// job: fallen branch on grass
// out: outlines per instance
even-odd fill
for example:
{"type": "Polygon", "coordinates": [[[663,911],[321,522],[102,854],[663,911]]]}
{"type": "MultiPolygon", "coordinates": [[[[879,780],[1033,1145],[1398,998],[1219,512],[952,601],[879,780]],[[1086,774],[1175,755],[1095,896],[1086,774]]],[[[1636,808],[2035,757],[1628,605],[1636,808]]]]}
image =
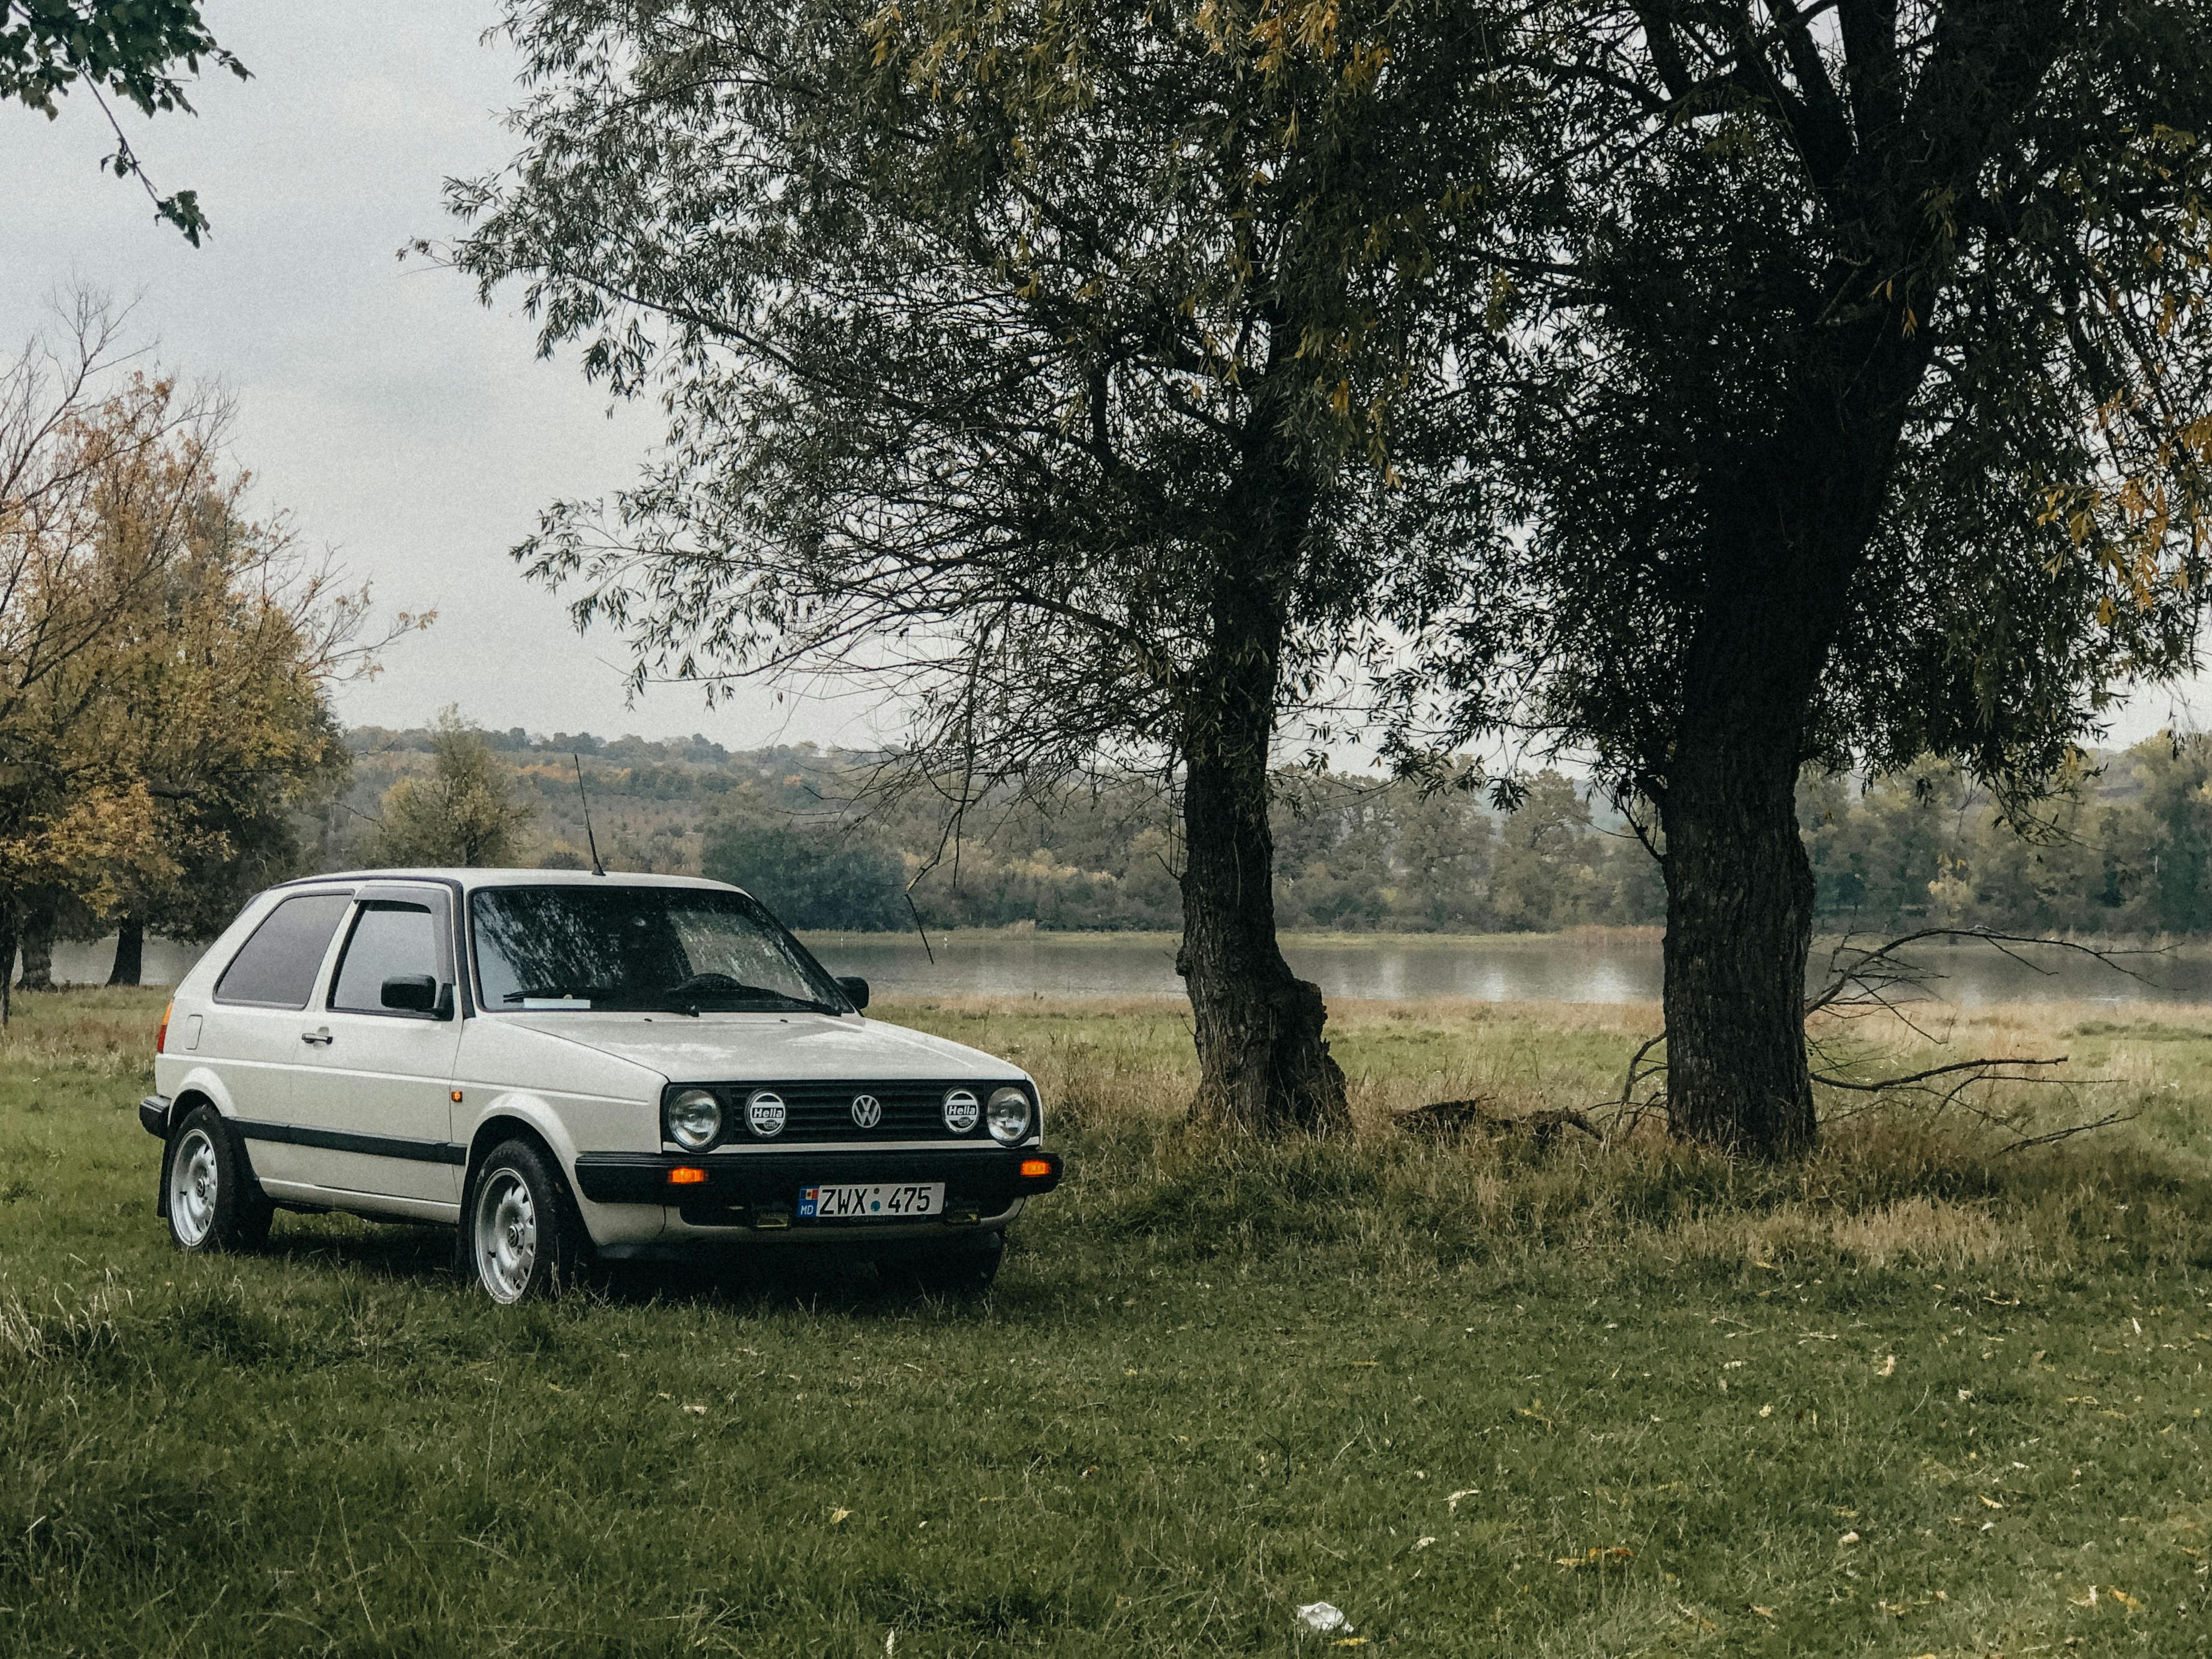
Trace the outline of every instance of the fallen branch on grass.
{"type": "Polygon", "coordinates": [[[2035,1079],[2000,1078],[1990,1075],[1995,1068],[2008,1066],[2052,1066],[2065,1064],[2069,1056],[2061,1055],[2053,1057],[1991,1057],[1964,1060],[1892,1078],[1860,1081],[1818,1072],[1811,1073],[1813,1082],[1832,1087],[1869,1093],[1887,1092],[1923,1084],[1938,1078],[1965,1073],[1979,1074],[1971,1080],[2028,1081],[2035,1079]]]}
{"type": "Polygon", "coordinates": [[[2088,1133],[2133,1120],[2137,1113],[2116,1111],[2094,1121],[2073,1125],[2037,1135],[2023,1137],[2000,1149],[2000,1153],[2008,1153],[2032,1147],[2052,1144],[2088,1133]]]}
{"type": "MultiPolygon", "coordinates": [[[[2084,957],[2144,984],[2155,983],[2122,958],[2166,955],[2163,951],[2112,949],[2056,937],[2016,934],[1989,928],[1925,927],[1872,946],[1857,945],[1847,935],[1830,955],[1830,981],[1804,1002],[1804,1017],[1852,1018],[1875,1012],[1886,1012],[1933,1044],[1948,1041],[1923,1029],[1899,1004],[1925,999],[1930,984],[1944,975],[1902,955],[1912,945],[1935,942],[1984,944],[2039,975],[2057,972],[2030,959],[2026,951],[2045,949],[2084,957]]],[[[1933,1119],[1956,1106],[1994,1127],[2012,1132],[2019,1115],[1990,1107],[1970,1096],[1978,1085],[2040,1084],[2064,1087],[2082,1080],[2020,1074],[2063,1066],[2069,1056],[1978,1056],[1895,1076],[1861,1080],[1843,1074],[1830,1050],[1808,1033],[1815,1085],[1871,1097],[1868,1107],[1823,1114],[1823,1122],[1840,1121],[1899,1096],[1919,1096],[1932,1103],[1927,1114],[1933,1119]]],[[[1667,1041],[1664,1029],[1639,1045],[1629,1062],[1619,1095],[1601,1104],[1607,1115],[1601,1139],[1619,1139],[1666,1109],[1663,1085],[1638,1097],[1638,1090],[1666,1075],[1667,1061],[1653,1056],[1667,1041]]],[[[2136,1114],[2115,1111],[2096,1119],[2014,1140],[2004,1151],[2050,1144],[2127,1121],[2136,1114]]]]}

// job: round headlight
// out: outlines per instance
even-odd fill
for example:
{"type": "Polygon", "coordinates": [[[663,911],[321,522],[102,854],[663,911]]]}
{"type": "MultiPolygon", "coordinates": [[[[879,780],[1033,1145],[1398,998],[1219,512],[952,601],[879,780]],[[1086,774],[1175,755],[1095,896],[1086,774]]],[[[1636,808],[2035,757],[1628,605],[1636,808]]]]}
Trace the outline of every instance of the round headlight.
{"type": "Polygon", "coordinates": [[[988,1125],[993,1137],[1011,1146],[1029,1133],[1032,1120],[1032,1109],[1026,1091],[1009,1085],[994,1091],[989,1097],[988,1110],[988,1125]]]}
{"type": "Polygon", "coordinates": [[[943,1120],[947,1129],[955,1134],[964,1134],[973,1130],[981,1118],[982,1106],[974,1092],[965,1089],[953,1089],[945,1094],[943,1103],[943,1120]]]}
{"type": "Polygon", "coordinates": [[[712,1145],[720,1133],[723,1112],[718,1097],[708,1090],[693,1089],[678,1095],[667,1108],[667,1119],[672,1137],[688,1151],[701,1151],[712,1145]]]}
{"type": "Polygon", "coordinates": [[[765,1139],[778,1135],[785,1127],[787,1115],[786,1104],[781,1097],[770,1091],[762,1091],[752,1094],[747,1101],[746,1114],[748,1126],[755,1136],[765,1139]]]}

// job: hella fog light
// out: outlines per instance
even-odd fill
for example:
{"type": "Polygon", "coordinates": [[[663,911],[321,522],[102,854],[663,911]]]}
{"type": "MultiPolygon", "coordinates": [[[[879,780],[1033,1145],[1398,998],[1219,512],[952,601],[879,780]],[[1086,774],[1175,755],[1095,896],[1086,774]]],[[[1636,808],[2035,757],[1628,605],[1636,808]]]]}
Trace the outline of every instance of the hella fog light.
{"type": "Polygon", "coordinates": [[[1020,1089],[1010,1086],[998,1089],[990,1096],[988,1109],[988,1127],[993,1136],[1000,1141],[1010,1145],[1019,1140],[1029,1132],[1032,1119],[1031,1105],[1027,1093],[1020,1089]]]}
{"type": "Polygon", "coordinates": [[[787,1104],[781,1097],[770,1091],[760,1091],[752,1094],[747,1101],[746,1114],[748,1126],[753,1134],[763,1139],[773,1138],[782,1131],[787,1120],[787,1104]]]}
{"type": "Polygon", "coordinates": [[[675,1097],[667,1109],[667,1119],[672,1138],[686,1150],[699,1151],[711,1146],[721,1132],[722,1113],[720,1101],[711,1091],[701,1089],[689,1090],[675,1097]]]}
{"type": "Polygon", "coordinates": [[[964,1089],[953,1089],[945,1094],[943,1103],[943,1120],[947,1129],[955,1134],[964,1134],[973,1130],[981,1118],[981,1104],[974,1092],[964,1089]]]}

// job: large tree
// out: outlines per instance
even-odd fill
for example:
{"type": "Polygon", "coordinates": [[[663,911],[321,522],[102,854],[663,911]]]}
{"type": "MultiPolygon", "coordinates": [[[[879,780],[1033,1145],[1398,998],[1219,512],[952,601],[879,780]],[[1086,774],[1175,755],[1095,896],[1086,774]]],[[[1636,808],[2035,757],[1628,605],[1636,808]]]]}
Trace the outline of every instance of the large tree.
{"type": "Polygon", "coordinates": [[[102,665],[107,648],[188,551],[195,504],[216,484],[221,408],[170,381],[121,372],[112,322],[94,301],[81,300],[56,338],[40,338],[0,372],[0,1022],[23,908],[65,891],[99,908],[153,853],[153,807],[144,778],[131,763],[137,738],[102,665]]]}
{"type": "Polygon", "coordinates": [[[1801,1012],[1814,890],[1794,805],[1802,767],[1894,770],[1926,754],[1953,757],[2013,803],[2030,798],[2097,726],[2117,684],[2177,673],[2192,662],[2212,521],[2212,330],[2204,192],[2212,153],[2212,12],[2199,0],[1613,0],[1538,8],[1516,53],[1557,88],[1533,135],[1508,264],[1516,293],[1512,422],[1482,434],[1517,485],[1516,678],[1492,657],[1498,591],[1486,566],[1477,649],[1440,656],[1468,726],[1526,721],[1590,756],[1625,799],[1654,804],[1668,892],[1665,1005],[1669,1111],[1678,1134],[1767,1155],[1808,1147],[1816,1134],[1801,1012]]]}
{"type": "Polygon", "coordinates": [[[0,0],[0,101],[16,100],[54,119],[60,98],[82,88],[96,101],[113,128],[116,147],[106,164],[118,177],[137,177],[161,219],[173,225],[196,246],[209,225],[194,191],[186,189],[164,196],[152,185],[107,100],[117,98],[149,117],[163,112],[193,112],[183,76],[196,76],[203,58],[242,79],[250,78],[245,64],[216,41],[205,21],[199,0],[0,0]]]}
{"type": "Polygon", "coordinates": [[[1322,724],[1375,616],[1401,604],[1455,530],[1421,437],[1446,375],[1447,256],[1485,212],[1486,9],[1451,0],[1289,9],[1271,0],[1047,3],[510,0],[507,17],[536,92],[514,117],[527,147],[513,169],[455,191],[471,229],[456,258],[486,292],[520,277],[549,351],[571,343],[619,394],[659,390],[672,416],[668,445],[641,483],[611,504],[562,503],[520,553],[537,577],[582,590],[575,615],[629,630],[643,680],[779,672],[857,672],[905,697],[908,774],[941,789],[952,815],[1005,786],[1040,793],[1094,766],[1154,769],[1180,791],[1184,975],[1194,1011],[1202,1115],[1228,1126],[1328,1129],[1346,1115],[1318,988],[1292,975],[1276,944],[1268,811],[1271,757],[1288,730],[1322,724]]]}
{"type": "Polygon", "coordinates": [[[27,976],[33,980],[57,925],[120,926],[122,977],[135,980],[134,944],[149,921],[185,937],[210,935],[298,850],[289,834],[291,809],[336,783],[347,760],[325,698],[332,681],[373,668],[366,590],[344,591],[327,568],[301,559],[284,524],[250,521],[242,513],[246,478],[224,461],[228,410],[222,400],[173,380],[133,371],[117,343],[114,319],[96,299],[81,296],[60,326],[0,369],[0,963],[12,963],[19,924],[27,923],[27,976]]]}

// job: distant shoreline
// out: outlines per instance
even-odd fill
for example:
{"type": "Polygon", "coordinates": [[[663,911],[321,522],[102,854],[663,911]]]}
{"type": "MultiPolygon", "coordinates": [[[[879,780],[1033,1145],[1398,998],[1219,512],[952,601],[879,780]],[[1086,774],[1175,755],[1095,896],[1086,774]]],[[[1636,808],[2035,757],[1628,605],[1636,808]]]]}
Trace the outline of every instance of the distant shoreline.
{"type": "MultiPolygon", "coordinates": [[[[1549,932],[1426,932],[1281,929],[1277,936],[1286,945],[1334,949],[1382,946],[1395,950],[1487,948],[1660,949],[1663,940],[1663,927],[1646,926],[1588,926],[1549,932]]],[[[1173,951],[1180,943],[1181,934],[1167,930],[1048,929],[1018,924],[1006,927],[928,929],[927,936],[932,946],[976,947],[1040,942],[1075,946],[1154,946],[1173,951]]],[[[2199,955],[2212,951],[2212,938],[2151,939],[2053,934],[2054,940],[2107,951],[2199,955]]],[[[844,944],[921,942],[913,928],[880,931],[794,929],[802,941],[844,944]]],[[[1893,933],[1869,929],[1849,936],[1869,947],[1914,930],[1907,926],[1893,933]]],[[[1812,941],[1814,959],[1842,944],[1844,935],[1821,933],[1812,941]]],[[[1929,941],[1916,948],[1929,950],[1976,948],[1978,940],[1929,941]]]]}
{"type": "MultiPolygon", "coordinates": [[[[1277,936],[1285,944],[1332,948],[1380,945],[1400,949],[1529,945],[1614,948],[1630,945],[1658,948],[1663,931],[1656,927],[1592,927],[1541,933],[1468,933],[1281,929],[1277,936]]],[[[975,946],[1048,941],[1054,944],[1176,947],[1182,935],[1166,930],[1048,929],[1018,925],[996,928],[929,929],[927,935],[932,945],[975,946]]],[[[804,942],[884,943],[903,939],[920,943],[915,929],[881,931],[793,930],[804,942]]]]}

